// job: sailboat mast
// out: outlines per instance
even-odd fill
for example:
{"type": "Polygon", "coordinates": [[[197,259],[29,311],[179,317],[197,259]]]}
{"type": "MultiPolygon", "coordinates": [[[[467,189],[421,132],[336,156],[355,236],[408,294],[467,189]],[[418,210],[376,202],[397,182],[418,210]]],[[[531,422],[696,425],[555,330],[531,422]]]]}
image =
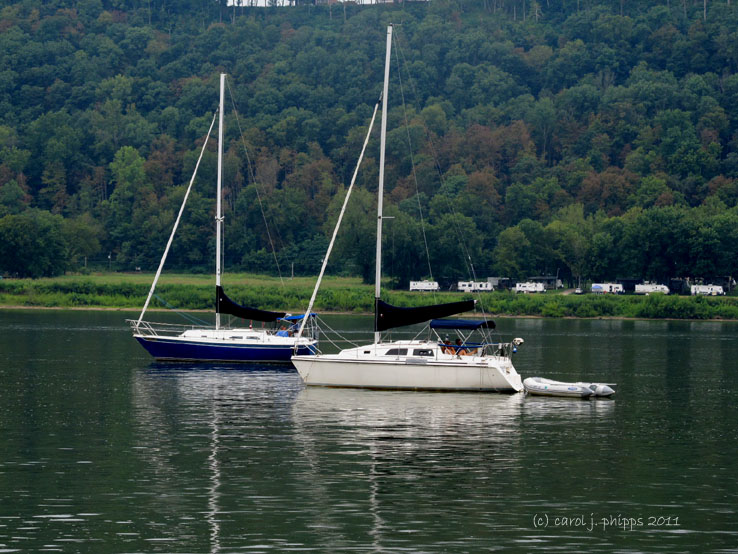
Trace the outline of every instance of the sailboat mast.
{"type": "MultiPolygon", "coordinates": [[[[385,70],[382,100],[382,111],[380,145],[380,159],[378,193],[377,210],[378,214],[377,221],[377,236],[375,268],[375,318],[378,318],[377,308],[380,297],[381,289],[381,272],[382,238],[383,196],[384,181],[385,153],[387,118],[388,92],[391,55],[392,29],[392,25],[388,25],[387,33],[385,70]]],[[[376,345],[380,340],[380,331],[375,331],[374,341],[376,345]]],[[[375,329],[377,328],[375,321],[375,329]]]]}
{"type": "MultiPolygon", "coordinates": [[[[216,222],[216,287],[221,287],[221,282],[222,262],[221,258],[222,242],[222,230],[223,222],[221,196],[222,196],[222,173],[223,139],[224,107],[225,74],[220,74],[220,81],[219,125],[218,136],[218,155],[217,178],[216,222]]],[[[216,329],[220,329],[220,313],[216,308],[216,316],[215,323],[216,329]]]]}

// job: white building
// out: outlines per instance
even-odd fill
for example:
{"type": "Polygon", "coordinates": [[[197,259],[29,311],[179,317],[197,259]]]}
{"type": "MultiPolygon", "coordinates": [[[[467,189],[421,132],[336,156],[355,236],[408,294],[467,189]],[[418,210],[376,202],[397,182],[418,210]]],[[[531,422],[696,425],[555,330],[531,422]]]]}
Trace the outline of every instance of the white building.
{"type": "Polygon", "coordinates": [[[722,286],[714,285],[691,285],[691,295],[707,295],[711,296],[724,295],[725,293],[722,286]]]}
{"type": "MultiPolygon", "coordinates": [[[[227,0],[227,6],[232,7],[290,7],[298,5],[322,5],[343,3],[361,5],[369,5],[394,3],[394,0],[312,0],[308,1],[304,0],[227,0]]],[[[405,1],[423,1],[427,2],[430,0],[402,0],[405,1]]]]}
{"type": "Polygon", "coordinates": [[[515,293],[532,293],[545,292],[545,285],[541,282],[524,282],[522,283],[517,283],[515,287],[515,293]]]}
{"type": "Polygon", "coordinates": [[[437,281],[421,280],[423,281],[410,281],[409,291],[439,291],[440,287],[437,281]]]}
{"type": "Polygon", "coordinates": [[[494,288],[491,282],[463,282],[461,281],[457,283],[457,290],[464,292],[490,292],[494,290],[494,288]]]}
{"type": "Polygon", "coordinates": [[[623,294],[624,290],[623,285],[614,283],[593,283],[591,287],[591,292],[598,294],[623,294]]]}
{"type": "Polygon", "coordinates": [[[671,290],[665,285],[649,283],[642,284],[635,284],[635,294],[645,294],[658,293],[669,294],[671,290]]]}

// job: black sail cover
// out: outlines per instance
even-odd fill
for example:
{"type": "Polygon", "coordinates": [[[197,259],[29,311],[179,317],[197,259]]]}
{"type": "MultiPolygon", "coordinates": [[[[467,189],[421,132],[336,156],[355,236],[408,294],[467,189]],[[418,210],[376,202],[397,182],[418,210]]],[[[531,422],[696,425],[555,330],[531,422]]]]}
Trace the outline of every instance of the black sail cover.
{"type": "Polygon", "coordinates": [[[216,286],[216,312],[222,314],[228,314],[245,319],[267,322],[272,322],[285,317],[286,312],[274,312],[251,308],[242,306],[232,301],[225,293],[222,286],[216,286]]]}
{"type": "Polygon", "coordinates": [[[472,300],[464,301],[411,308],[405,308],[393,306],[376,298],[375,315],[375,331],[382,331],[393,328],[403,326],[419,323],[460,313],[472,310],[476,301],[472,300]]]}

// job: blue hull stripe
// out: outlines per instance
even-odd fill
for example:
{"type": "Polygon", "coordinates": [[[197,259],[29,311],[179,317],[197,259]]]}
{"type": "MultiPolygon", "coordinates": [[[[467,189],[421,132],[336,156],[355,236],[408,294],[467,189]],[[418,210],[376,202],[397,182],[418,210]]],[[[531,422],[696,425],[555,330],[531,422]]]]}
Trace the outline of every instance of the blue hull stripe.
{"type": "MultiPolygon", "coordinates": [[[[172,341],[135,337],[142,346],[156,359],[190,361],[194,360],[207,361],[252,362],[289,362],[294,351],[292,346],[252,345],[214,345],[192,342],[172,341]]],[[[298,355],[308,355],[315,354],[315,345],[298,347],[298,355]]]]}

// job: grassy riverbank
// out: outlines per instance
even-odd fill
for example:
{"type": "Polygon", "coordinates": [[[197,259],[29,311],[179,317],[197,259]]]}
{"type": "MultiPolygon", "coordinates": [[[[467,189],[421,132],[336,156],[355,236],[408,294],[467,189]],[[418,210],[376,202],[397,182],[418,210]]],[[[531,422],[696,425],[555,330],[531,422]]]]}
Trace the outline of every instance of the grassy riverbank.
{"type": "MultiPolygon", "coordinates": [[[[481,302],[486,313],[496,315],[591,318],[596,317],[696,319],[738,319],[738,297],[687,297],[658,295],[642,296],[583,295],[579,296],[550,293],[535,295],[517,295],[508,291],[481,294],[481,302]]],[[[130,309],[138,309],[143,305],[152,281],[152,274],[110,274],[83,276],[70,275],[47,279],[0,279],[0,306],[130,309]]],[[[224,276],[224,285],[229,295],[239,303],[263,309],[284,310],[298,313],[306,308],[316,279],[303,277],[283,280],[269,276],[246,274],[224,276]]],[[[161,280],[151,305],[152,309],[171,307],[186,310],[211,310],[214,302],[212,277],[207,275],[165,275],[161,280]]],[[[373,309],[373,286],[362,284],[358,278],[327,277],[316,300],[315,311],[322,312],[370,313],[373,309]]],[[[398,306],[411,307],[437,302],[449,302],[472,297],[468,294],[447,292],[434,294],[391,291],[386,295],[388,301],[398,306]]]]}

